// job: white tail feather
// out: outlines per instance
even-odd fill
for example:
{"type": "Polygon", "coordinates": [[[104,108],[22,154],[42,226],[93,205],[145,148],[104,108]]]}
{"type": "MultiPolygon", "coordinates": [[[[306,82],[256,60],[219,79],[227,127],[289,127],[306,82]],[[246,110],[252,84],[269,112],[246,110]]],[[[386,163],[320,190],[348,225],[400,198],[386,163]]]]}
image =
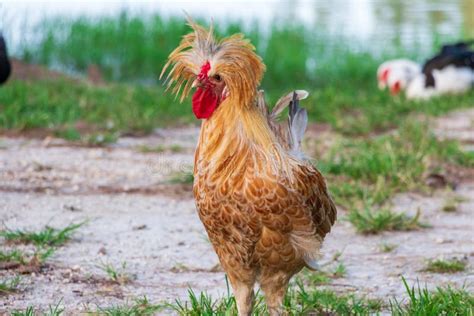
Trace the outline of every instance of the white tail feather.
{"type": "Polygon", "coordinates": [[[301,143],[303,137],[306,130],[308,120],[307,113],[306,109],[300,108],[295,115],[291,123],[291,129],[292,145],[291,150],[296,152],[300,151],[301,143]]]}
{"type": "Polygon", "coordinates": [[[307,91],[303,90],[295,90],[280,98],[276,103],[272,111],[271,115],[275,118],[289,105],[293,98],[293,95],[296,93],[297,100],[302,100],[308,97],[309,93],[307,91]]]}

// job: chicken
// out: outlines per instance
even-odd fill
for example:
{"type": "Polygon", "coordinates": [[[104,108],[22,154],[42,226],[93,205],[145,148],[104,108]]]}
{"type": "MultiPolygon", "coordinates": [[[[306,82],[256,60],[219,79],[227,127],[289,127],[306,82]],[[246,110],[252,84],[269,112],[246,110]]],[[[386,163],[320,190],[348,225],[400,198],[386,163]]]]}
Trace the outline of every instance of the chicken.
{"type": "Polygon", "coordinates": [[[4,38],[2,34],[0,34],[0,85],[6,82],[9,77],[11,73],[11,64],[8,55],[6,44],[4,38]]]}
{"type": "Polygon", "coordinates": [[[197,118],[203,119],[194,162],[194,182],[193,189],[199,216],[204,225],[210,240],[229,279],[236,299],[239,315],[251,315],[256,281],[264,293],[270,315],[281,315],[282,303],[291,277],[305,267],[316,269],[320,248],[324,238],[336,220],[336,208],[328,192],[323,176],[303,155],[299,147],[307,122],[306,111],[298,106],[299,100],[307,96],[305,91],[297,91],[282,98],[272,112],[268,111],[264,101],[263,93],[257,90],[266,67],[252,45],[240,33],[221,40],[214,39],[212,25],[209,30],[189,20],[193,32],[183,37],[181,43],[170,55],[160,77],[170,70],[167,76],[168,87],[183,99],[196,87],[192,100],[193,111],[197,118]],[[278,124],[277,117],[289,105],[289,121],[287,127],[278,124]]]}
{"type": "Polygon", "coordinates": [[[384,90],[388,86],[392,94],[395,94],[399,92],[399,90],[404,89],[408,85],[409,81],[421,71],[421,67],[413,61],[406,59],[395,59],[384,62],[380,65],[377,70],[377,75],[378,85],[379,89],[384,90]],[[392,74],[396,72],[398,74],[403,74],[403,76],[395,76],[392,74]],[[397,77],[398,81],[396,83],[392,82],[394,77],[397,77]]]}
{"type": "Polygon", "coordinates": [[[392,95],[395,95],[405,90],[408,99],[427,99],[431,97],[446,94],[456,94],[463,93],[471,89],[474,82],[474,52],[470,49],[474,44],[474,40],[464,41],[451,44],[445,44],[437,54],[421,65],[407,59],[400,59],[390,60],[383,63],[378,67],[377,72],[378,84],[380,89],[384,89],[388,86],[392,95]]]}

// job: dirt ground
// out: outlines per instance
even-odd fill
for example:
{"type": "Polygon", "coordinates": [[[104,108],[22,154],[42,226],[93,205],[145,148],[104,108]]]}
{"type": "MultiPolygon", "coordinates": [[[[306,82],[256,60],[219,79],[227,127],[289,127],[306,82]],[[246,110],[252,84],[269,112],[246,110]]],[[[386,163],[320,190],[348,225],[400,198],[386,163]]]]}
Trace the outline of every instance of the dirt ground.
{"type": "MultiPolygon", "coordinates": [[[[80,311],[124,303],[145,295],[154,303],[186,297],[188,288],[192,287],[196,292],[207,291],[215,298],[226,293],[225,279],[196,212],[189,184],[172,184],[168,181],[177,173],[191,170],[194,150],[199,130],[195,126],[177,129],[157,130],[151,136],[140,138],[122,138],[113,146],[98,148],[72,146],[62,140],[51,138],[41,139],[0,137],[0,228],[40,229],[47,225],[60,228],[72,223],[88,220],[75,234],[71,241],[57,250],[40,273],[29,274],[22,277],[21,291],[0,298],[0,313],[30,305],[43,308],[61,301],[69,314],[76,314],[80,311]],[[110,264],[119,268],[126,262],[124,270],[132,279],[130,283],[121,285],[111,283],[101,265],[110,264]],[[158,153],[143,153],[143,147],[175,148],[158,153]]],[[[344,210],[340,211],[339,220],[325,242],[321,264],[330,264],[334,255],[340,253],[339,262],[343,262],[347,269],[347,276],[333,281],[328,287],[341,292],[351,292],[387,300],[394,296],[403,297],[404,291],[401,279],[402,274],[411,285],[418,282],[431,288],[447,284],[466,287],[472,291],[474,278],[472,267],[474,256],[474,178],[472,182],[466,181],[457,184],[454,191],[441,189],[430,195],[411,193],[397,195],[393,200],[394,209],[414,214],[419,209],[422,215],[422,221],[430,224],[431,228],[408,232],[389,232],[374,236],[364,236],[356,233],[351,224],[344,220],[344,210]],[[464,272],[452,274],[423,273],[427,260],[434,258],[459,258],[468,261],[468,269],[464,272]],[[454,195],[463,198],[456,212],[447,213],[441,211],[444,201],[454,195]],[[384,243],[396,245],[395,251],[383,253],[379,248],[384,243]]],[[[460,139],[466,147],[472,148],[474,141],[474,109],[452,113],[433,122],[434,131],[439,137],[460,139]]],[[[0,270],[0,277],[14,276],[13,270],[0,270]]],[[[321,137],[311,132],[308,139],[321,137]]],[[[1,243],[3,249],[11,247],[1,243]]]]}

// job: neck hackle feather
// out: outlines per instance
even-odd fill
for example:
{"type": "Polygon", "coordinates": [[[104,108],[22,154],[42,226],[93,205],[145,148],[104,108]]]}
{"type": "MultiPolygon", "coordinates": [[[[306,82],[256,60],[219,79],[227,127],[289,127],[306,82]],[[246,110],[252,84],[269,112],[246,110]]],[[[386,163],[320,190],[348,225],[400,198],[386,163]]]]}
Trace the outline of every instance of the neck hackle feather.
{"type": "Polygon", "coordinates": [[[207,29],[188,19],[188,23],[194,32],[184,36],[180,44],[169,56],[168,61],[161,72],[160,79],[170,69],[166,78],[167,86],[177,95],[181,94],[181,102],[189,94],[196,79],[199,75],[204,64],[210,63],[209,77],[218,74],[223,80],[228,91],[228,95],[211,117],[203,122],[201,133],[196,155],[196,159],[202,159],[209,162],[206,172],[212,172],[219,171],[219,178],[223,180],[234,174],[241,172],[248,167],[249,159],[255,161],[259,170],[266,169],[273,173],[291,173],[288,168],[287,152],[282,146],[269,126],[267,117],[257,106],[257,90],[265,70],[265,66],[260,58],[255,52],[255,48],[241,33],[219,40],[214,37],[212,26],[207,29]]]}

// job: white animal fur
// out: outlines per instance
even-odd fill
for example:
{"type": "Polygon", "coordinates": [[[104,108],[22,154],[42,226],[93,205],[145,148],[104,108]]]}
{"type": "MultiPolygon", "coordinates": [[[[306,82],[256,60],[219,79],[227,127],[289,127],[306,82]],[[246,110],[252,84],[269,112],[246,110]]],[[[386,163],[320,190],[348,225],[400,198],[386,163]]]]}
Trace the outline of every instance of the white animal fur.
{"type": "Polygon", "coordinates": [[[435,87],[425,87],[425,75],[421,73],[416,76],[409,84],[406,90],[406,97],[409,99],[427,99],[436,96],[447,94],[458,94],[466,92],[474,86],[474,72],[472,69],[465,67],[459,67],[449,66],[439,70],[433,70],[433,76],[435,80],[435,87]]]}

